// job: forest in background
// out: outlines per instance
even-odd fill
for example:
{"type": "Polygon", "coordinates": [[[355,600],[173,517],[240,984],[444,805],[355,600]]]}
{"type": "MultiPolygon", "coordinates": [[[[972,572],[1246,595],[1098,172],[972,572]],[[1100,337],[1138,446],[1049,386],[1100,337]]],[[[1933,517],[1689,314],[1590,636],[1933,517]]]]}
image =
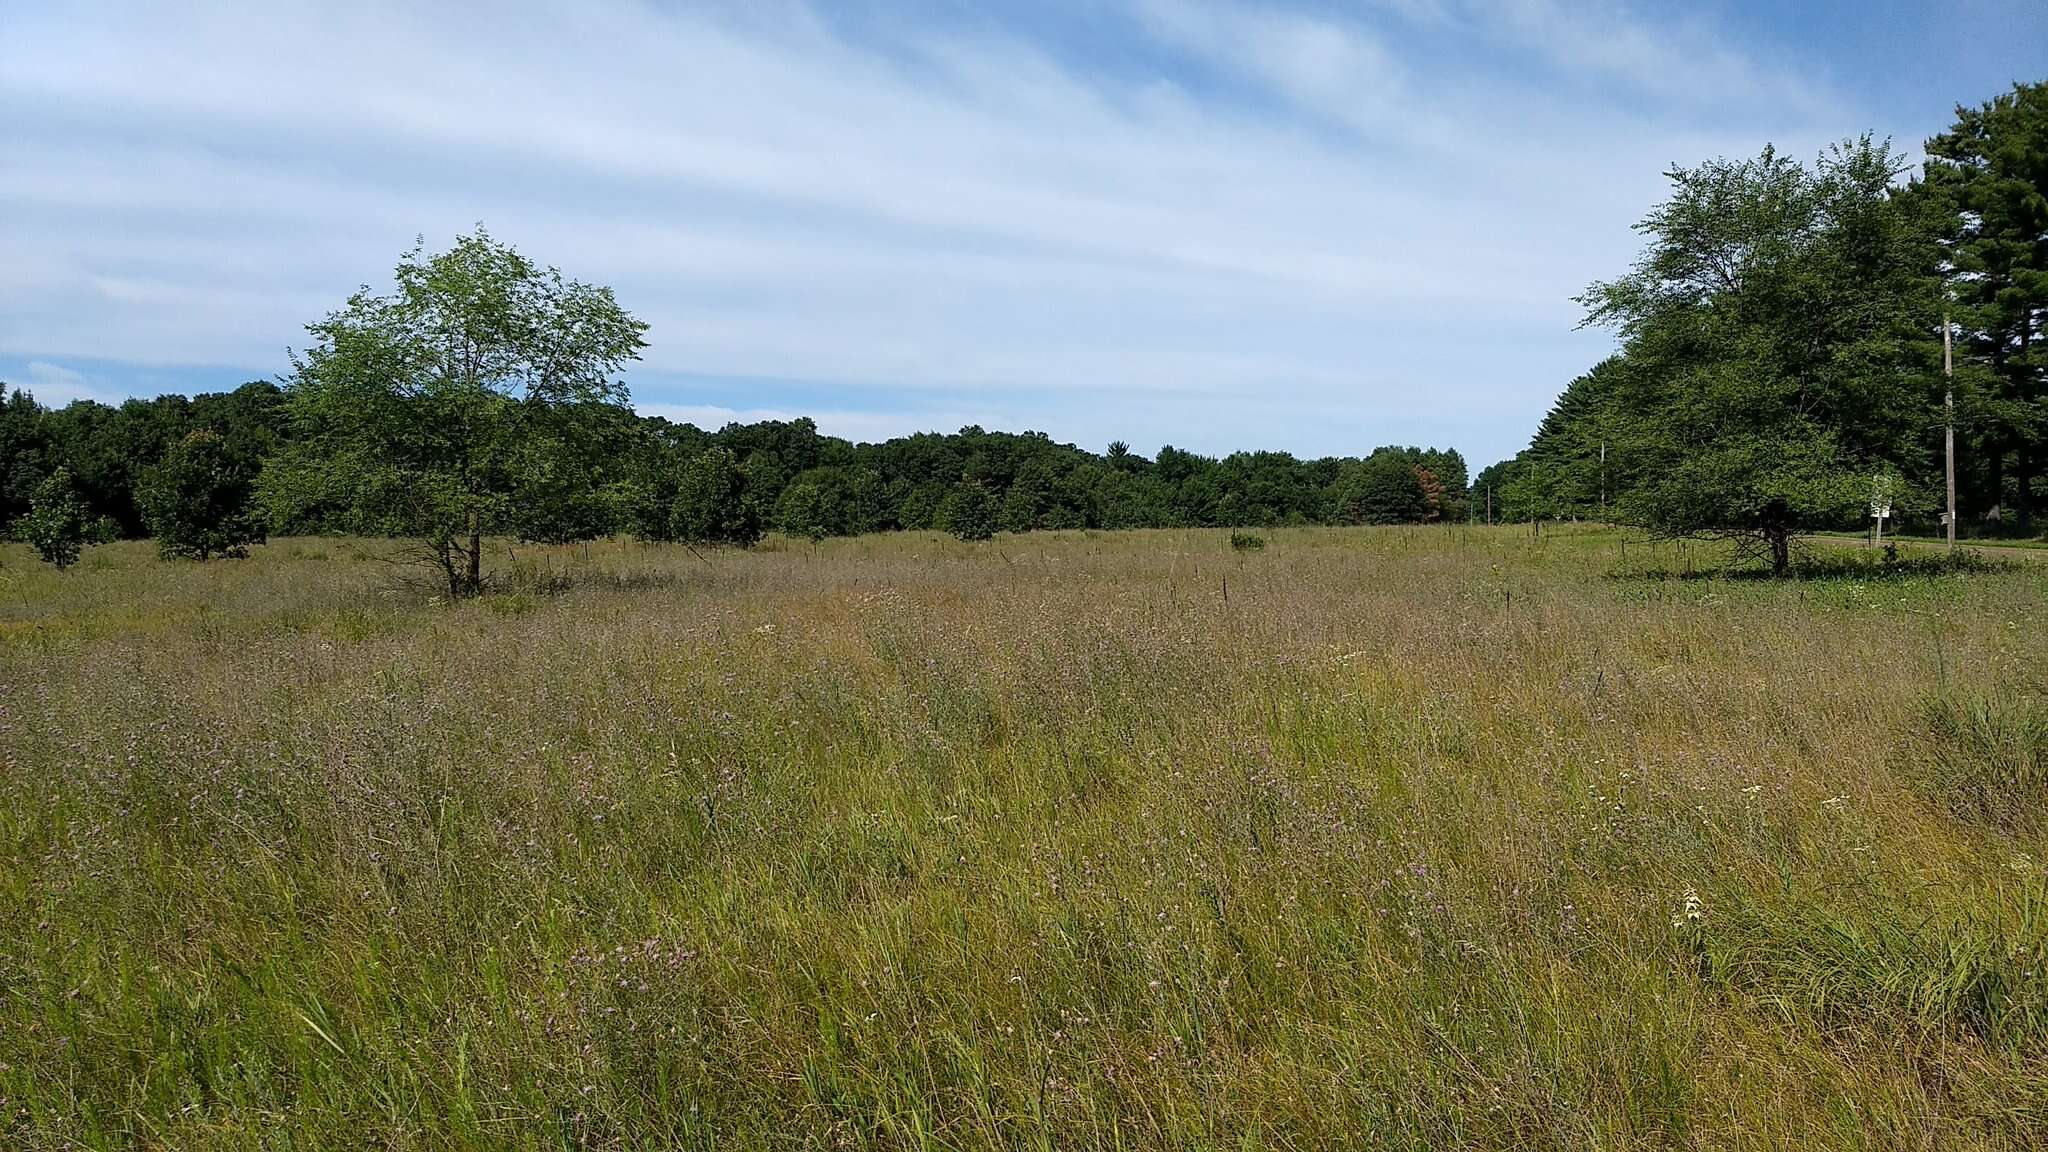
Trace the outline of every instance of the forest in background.
{"type": "MultiPolygon", "coordinates": [[[[608,404],[591,404],[582,422],[595,481],[568,499],[537,475],[511,492],[521,521],[509,530],[528,539],[559,542],[623,533],[666,539],[678,488],[699,456],[727,453],[741,478],[742,499],[761,525],[801,536],[830,536],[899,529],[954,529],[966,515],[985,516],[993,530],[1395,523],[1465,518],[1468,510],[1467,464],[1456,450],[1385,446],[1361,457],[1303,460],[1283,452],[1240,452],[1218,459],[1166,446],[1150,459],[1114,442],[1102,455],[1034,433],[989,432],[977,427],[862,444],[820,433],[811,419],[730,424],[714,432],[608,404]]],[[[152,468],[192,432],[217,434],[233,467],[252,477],[294,438],[284,387],[254,380],[227,392],[132,399],[115,406],[84,400],[49,409],[18,388],[0,401],[0,524],[27,513],[35,489],[59,466],[67,469],[99,538],[139,538],[152,534],[142,497],[152,468]]],[[[273,535],[349,531],[348,508],[316,502],[270,521],[273,535]]]]}

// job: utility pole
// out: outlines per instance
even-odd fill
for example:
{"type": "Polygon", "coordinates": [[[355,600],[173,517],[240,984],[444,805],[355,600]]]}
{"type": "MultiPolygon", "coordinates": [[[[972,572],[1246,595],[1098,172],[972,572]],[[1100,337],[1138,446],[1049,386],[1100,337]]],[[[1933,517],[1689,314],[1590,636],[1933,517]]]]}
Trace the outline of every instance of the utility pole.
{"type": "Polygon", "coordinates": [[[1948,314],[1944,311],[1944,373],[1947,383],[1945,398],[1946,524],[1946,536],[1947,550],[1951,553],[1955,551],[1957,527],[1955,460],[1952,343],[1951,327],[1948,314]]]}
{"type": "Polygon", "coordinates": [[[1493,523],[1493,487],[1490,483],[1486,489],[1486,523],[1490,525],[1493,523]]]}
{"type": "Polygon", "coordinates": [[[1599,455],[1600,467],[1599,482],[1601,521],[1606,522],[1606,478],[1605,467],[1607,451],[1607,446],[1604,439],[1600,442],[1599,455]]]}

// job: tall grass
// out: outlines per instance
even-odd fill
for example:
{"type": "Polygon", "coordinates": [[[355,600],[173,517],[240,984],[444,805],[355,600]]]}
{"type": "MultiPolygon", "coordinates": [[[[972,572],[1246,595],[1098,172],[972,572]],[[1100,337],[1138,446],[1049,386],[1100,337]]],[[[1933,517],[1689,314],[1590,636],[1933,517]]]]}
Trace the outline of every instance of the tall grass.
{"type": "Polygon", "coordinates": [[[0,552],[0,1143],[21,1148],[2026,1148],[2048,1127],[2048,852],[2040,820],[2039,699],[2048,686],[2044,569],[1793,582],[1642,578],[1686,560],[1597,530],[1276,530],[1253,552],[1217,532],[1029,535],[978,545],[905,535],[699,554],[626,545],[500,552],[498,595],[451,606],[396,585],[377,542],[278,541],[245,563],[159,564],[140,546],[106,547],[61,577],[0,552]]]}

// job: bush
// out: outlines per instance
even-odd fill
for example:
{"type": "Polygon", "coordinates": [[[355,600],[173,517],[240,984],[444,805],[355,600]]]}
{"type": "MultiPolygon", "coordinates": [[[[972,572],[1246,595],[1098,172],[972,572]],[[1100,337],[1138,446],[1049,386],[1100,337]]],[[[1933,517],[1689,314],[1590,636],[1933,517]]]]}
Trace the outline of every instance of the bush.
{"type": "Polygon", "coordinates": [[[814,543],[820,542],[831,533],[827,520],[824,495],[819,485],[811,481],[800,481],[785,489],[777,503],[776,517],[780,530],[790,536],[809,540],[814,543]]]}
{"type": "Polygon", "coordinates": [[[759,514],[747,492],[747,478],[730,450],[714,447],[693,458],[681,471],[670,513],[670,526],[673,537],[687,543],[726,544],[747,547],[757,542],[762,534],[759,514]]]}
{"type": "Polygon", "coordinates": [[[17,523],[16,530],[21,539],[35,549],[40,558],[63,571],[78,561],[83,544],[88,541],[91,526],[68,469],[60,467],[37,486],[31,497],[29,510],[17,523]]]}
{"type": "Polygon", "coordinates": [[[140,493],[144,520],[163,558],[186,557],[203,561],[213,556],[239,558],[247,556],[248,545],[264,543],[265,531],[255,505],[253,476],[230,454],[223,438],[209,430],[193,431],[172,447],[159,464],[145,472],[140,493]]]}
{"type": "Polygon", "coordinates": [[[962,541],[984,541],[992,538],[995,531],[995,510],[986,489],[978,484],[963,482],[953,489],[940,506],[938,520],[943,528],[962,541]]]}
{"type": "Polygon", "coordinates": [[[1240,552],[1261,550],[1266,547],[1266,541],[1261,537],[1254,534],[1233,529],[1229,542],[1232,549],[1240,552]]]}

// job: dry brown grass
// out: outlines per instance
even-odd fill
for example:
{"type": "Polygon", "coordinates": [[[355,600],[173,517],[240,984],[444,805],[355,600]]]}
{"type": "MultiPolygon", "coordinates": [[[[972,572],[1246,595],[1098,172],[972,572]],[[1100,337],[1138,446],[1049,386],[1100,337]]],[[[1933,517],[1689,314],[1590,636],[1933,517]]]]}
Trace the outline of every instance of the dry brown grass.
{"type": "MultiPolygon", "coordinates": [[[[451,607],[396,589],[376,542],[280,541],[245,563],[160,564],[140,545],[99,549],[62,577],[7,549],[0,586],[0,1144],[37,1147],[2021,1148],[2048,1129],[2048,847],[2043,844],[2044,571],[1779,583],[1622,576],[1618,536],[1597,530],[1432,529],[1273,531],[1263,552],[1233,553],[1223,532],[1038,535],[974,546],[910,535],[701,555],[625,545],[520,550],[503,593],[451,607]]],[[[1684,562],[1631,543],[1629,569],[1684,562]]]]}

